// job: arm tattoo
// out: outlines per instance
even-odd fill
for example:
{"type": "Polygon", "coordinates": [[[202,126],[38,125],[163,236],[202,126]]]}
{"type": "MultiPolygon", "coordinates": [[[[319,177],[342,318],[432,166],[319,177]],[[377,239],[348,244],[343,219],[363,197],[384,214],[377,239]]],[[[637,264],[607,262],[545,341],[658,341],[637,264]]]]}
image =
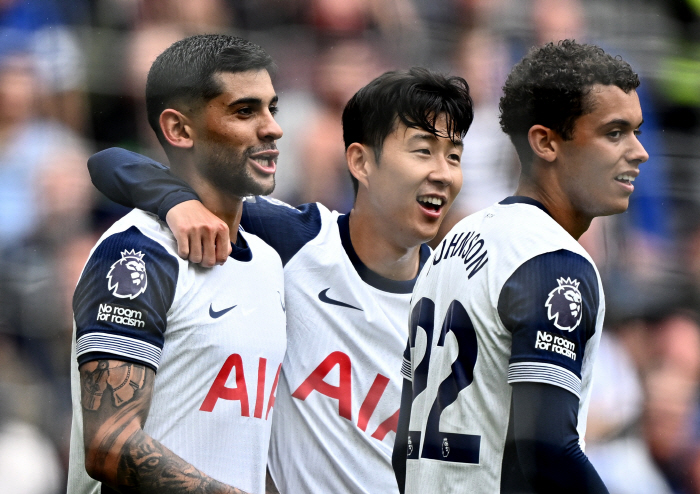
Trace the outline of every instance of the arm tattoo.
{"type": "Polygon", "coordinates": [[[244,492],[217,481],[208,476],[181,458],[144,432],[143,427],[149,411],[155,374],[151,369],[139,364],[114,360],[99,360],[83,364],[80,368],[84,430],[86,454],[86,464],[98,466],[100,480],[116,488],[123,493],[133,494],[145,492],[176,494],[186,493],[205,494],[245,494],[244,492]]]}
{"type": "Polygon", "coordinates": [[[159,443],[141,432],[142,439],[135,441],[131,441],[124,446],[120,460],[117,476],[119,488],[122,493],[160,492],[176,494],[192,493],[201,494],[217,493],[246,494],[242,491],[228,486],[213,479],[186,462],[159,443]]]}
{"type": "Polygon", "coordinates": [[[133,399],[137,391],[143,389],[145,384],[146,370],[144,366],[126,362],[120,362],[104,360],[98,360],[96,369],[91,371],[84,369],[81,381],[82,386],[83,406],[86,410],[96,410],[100,407],[103,395],[107,388],[111,390],[115,406],[119,407],[133,399]]]}

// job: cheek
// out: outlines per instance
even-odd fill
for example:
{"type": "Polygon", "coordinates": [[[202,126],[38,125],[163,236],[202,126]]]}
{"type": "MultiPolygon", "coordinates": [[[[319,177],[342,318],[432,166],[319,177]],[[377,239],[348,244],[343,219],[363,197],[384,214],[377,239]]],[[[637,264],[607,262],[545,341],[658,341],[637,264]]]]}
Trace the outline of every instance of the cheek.
{"type": "Polygon", "coordinates": [[[452,175],[452,184],[450,188],[452,199],[460,192],[463,184],[463,176],[461,168],[457,169],[452,175]]]}

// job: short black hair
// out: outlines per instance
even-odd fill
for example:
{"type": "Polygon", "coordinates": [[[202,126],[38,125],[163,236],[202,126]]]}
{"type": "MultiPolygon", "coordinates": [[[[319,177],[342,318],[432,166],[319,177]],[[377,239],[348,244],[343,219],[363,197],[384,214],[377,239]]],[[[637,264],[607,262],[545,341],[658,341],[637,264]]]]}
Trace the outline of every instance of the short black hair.
{"type": "Polygon", "coordinates": [[[563,40],[555,44],[551,42],[539,48],[533,48],[511,71],[505,83],[500,101],[500,122],[502,130],[510,137],[517,151],[524,170],[528,168],[533,158],[533,153],[528,141],[528,131],[534,125],[542,125],[555,131],[565,140],[572,139],[575,120],[593,110],[586,102],[593,84],[615,85],[627,93],[639,87],[639,78],[628,63],[618,56],[614,58],[598,46],[578,43],[573,40],[563,40]]]}
{"type": "MultiPolygon", "coordinates": [[[[379,161],[383,144],[386,137],[395,130],[399,121],[411,128],[421,128],[435,135],[440,135],[435,126],[439,115],[446,114],[446,137],[456,142],[463,139],[474,118],[473,105],[467,82],[459,76],[447,76],[421,67],[415,67],[404,71],[392,71],[384,73],[359,90],[345,106],[342,117],[343,135],[346,150],[352,144],[356,142],[373,147],[376,159],[379,161]]],[[[358,191],[358,180],[351,176],[355,193],[358,191]]]]}
{"type": "Polygon", "coordinates": [[[174,43],[156,58],[149,71],[146,86],[146,101],[148,121],[163,146],[167,144],[160,128],[159,122],[160,114],[166,109],[178,104],[183,108],[196,108],[221,94],[222,89],[214,77],[216,73],[229,72],[235,73],[253,70],[267,70],[272,76],[276,68],[273,59],[259,46],[242,38],[220,34],[204,34],[187,37],[174,43]]]}

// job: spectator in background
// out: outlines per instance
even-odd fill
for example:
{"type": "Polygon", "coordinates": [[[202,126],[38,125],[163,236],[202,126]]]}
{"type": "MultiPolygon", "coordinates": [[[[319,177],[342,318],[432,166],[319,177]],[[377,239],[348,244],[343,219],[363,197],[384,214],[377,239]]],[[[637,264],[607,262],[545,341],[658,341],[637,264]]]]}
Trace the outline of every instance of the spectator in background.
{"type": "Polygon", "coordinates": [[[201,0],[194,2],[187,0],[146,0],[140,3],[140,13],[132,20],[135,28],[127,40],[125,51],[125,86],[134,107],[133,112],[136,125],[136,141],[131,143],[122,143],[133,149],[142,150],[151,156],[166,159],[162,149],[146,120],[144,89],[148,72],[155,58],[174,42],[189,35],[202,32],[211,33],[225,33],[230,29],[232,14],[224,0],[201,0]]]}
{"type": "MultiPolygon", "coordinates": [[[[95,195],[85,169],[87,154],[85,146],[80,140],[66,138],[60,142],[43,143],[45,155],[36,165],[36,171],[26,193],[36,199],[35,220],[27,234],[0,249],[0,339],[7,365],[0,367],[0,389],[6,389],[7,408],[10,415],[33,427],[38,425],[59,448],[60,457],[67,463],[67,441],[71,412],[69,396],[68,368],[72,319],[72,293],[85,261],[96,238],[92,231],[91,214],[95,195]]],[[[26,435],[28,441],[39,433],[31,433],[26,427],[17,431],[26,435]]],[[[0,485],[7,486],[0,473],[0,485]]]]}
{"type": "Polygon", "coordinates": [[[519,163],[513,145],[500,128],[498,103],[502,86],[509,69],[506,44],[499,37],[483,29],[465,32],[458,44],[454,60],[454,72],[468,80],[475,107],[474,126],[464,139],[464,152],[462,156],[463,187],[431,245],[435,246],[454,225],[457,221],[470,214],[493,204],[507,197],[515,188],[519,171],[519,163]]]}
{"type": "Polygon", "coordinates": [[[654,459],[664,473],[675,493],[700,493],[698,470],[696,465],[700,464],[700,432],[699,428],[700,406],[698,394],[700,387],[700,327],[695,313],[677,312],[667,315],[651,328],[648,338],[650,357],[643,368],[647,395],[643,426],[644,435],[654,459]]]}
{"type": "MultiPolygon", "coordinates": [[[[313,87],[316,104],[315,110],[310,116],[306,110],[299,118],[303,118],[303,133],[297,137],[298,147],[299,187],[297,201],[292,203],[320,202],[330,209],[341,211],[350,211],[355,196],[348,175],[346,162],[342,144],[343,138],[341,116],[346,103],[357,91],[381,72],[381,61],[370,43],[362,39],[350,39],[328,44],[319,56],[314,68],[314,82],[313,87]]],[[[280,104],[284,109],[284,100],[280,104]]]]}
{"type": "Polygon", "coordinates": [[[37,82],[43,93],[42,110],[46,115],[67,125],[74,130],[83,131],[85,126],[86,106],[84,90],[85,78],[84,57],[79,47],[80,42],[74,31],[66,26],[58,3],[51,0],[0,0],[0,52],[21,50],[27,52],[34,60],[37,82]]]}
{"type": "Polygon", "coordinates": [[[37,61],[30,53],[24,52],[0,54],[0,250],[21,241],[35,229],[38,221],[37,200],[36,191],[33,185],[37,180],[42,167],[51,157],[51,153],[58,144],[76,139],[75,134],[68,128],[54,121],[48,120],[39,115],[38,111],[43,93],[37,70],[37,61]]]}
{"type": "MultiPolygon", "coordinates": [[[[655,464],[641,430],[641,421],[644,410],[644,391],[639,369],[631,357],[628,349],[616,334],[616,327],[604,329],[597,357],[594,367],[594,384],[592,389],[586,437],[587,454],[611,493],[616,494],[671,494],[671,490],[661,471],[655,464]]],[[[627,324],[637,324],[639,320],[632,320],[627,324]]]]}
{"type": "MultiPolygon", "coordinates": [[[[52,442],[35,426],[9,413],[6,404],[12,398],[0,389],[0,480],[2,484],[2,491],[14,494],[59,494],[63,479],[62,468],[52,442]]],[[[5,361],[3,353],[7,348],[0,333],[0,361],[5,361]]]]}

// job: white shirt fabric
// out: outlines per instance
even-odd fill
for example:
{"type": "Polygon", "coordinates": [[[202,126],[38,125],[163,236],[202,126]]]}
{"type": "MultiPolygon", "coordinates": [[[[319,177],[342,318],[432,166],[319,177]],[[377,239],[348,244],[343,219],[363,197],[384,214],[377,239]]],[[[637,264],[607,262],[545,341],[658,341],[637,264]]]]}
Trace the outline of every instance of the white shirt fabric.
{"type": "MultiPolygon", "coordinates": [[[[410,417],[406,472],[406,493],[448,492],[498,493],[507,471],[502,465],[506,449],[514,446],[507,439],[511,409],[511,384],[518,382],[547,383],[568,390],[579,398],[578,425],[579,438],[584,439],[594,359],[601,335],[605,304],[599,275],[588,254],[536,201],[512,197],[466,218],[456,225],[435,250],[418,279],[412,299],[411,334],[404,365],[404,377],[412,382],[413,400],[410,417]]],[[[523,493],[531,489],[523,485],[523,493]]]]}
{"type": "MultiPolygon", "coordinates": [[[[349,216],[330,211],[320,204],[308,204],[295,209],[275,200],[256,198],[254,202],[246,202],[242,222],[245,230],[252,230],[280,252],[284,264],[288,338],[288,347],[280,378],[269,458],[270,473],[281,493],[397,493],[398,489],[391,463],[391,459],[400,404],[402,380],[401,371],[402,357],[408,335],[407,325],[410,296],[415,280],[401,281],[388,280],[367,269],[356,255],[349,239],[349,216]]],[[[429,247],[421,246],[422,262],[428,257],[429,247]]]]}
{"type": "Polygon", "coordinates": [[[79,364],[96,359],[124,360],[143,364],[157,371],[151,405],[144,431],[200,470],[217,480],[252,493],[263,493],[275,391],[286,345],[283,273],[280,259],[275,251],[254,235],[241,233],[247,247],[234,246],[234,252],[225,265],[207,269],[180,259],[176,252],[176,243],[168,227],[154,215],[134,210],[116,223],[104,234],[93,250],[79,281],[74,300],[75,331],[71,375],[74,418],[72,428],[68,493],[100,493],[100,484],[85,473],[79,364]],[[140,282],[131,286],[129,277],[140,282]]]}

